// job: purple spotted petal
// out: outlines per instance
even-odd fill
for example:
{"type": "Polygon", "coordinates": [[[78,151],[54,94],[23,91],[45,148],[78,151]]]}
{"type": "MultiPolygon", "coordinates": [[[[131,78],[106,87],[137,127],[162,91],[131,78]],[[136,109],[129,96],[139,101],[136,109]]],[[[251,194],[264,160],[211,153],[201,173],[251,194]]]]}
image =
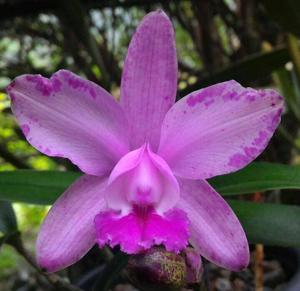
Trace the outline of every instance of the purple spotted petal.
{"type": "Polygon", "coordinates": [[[127,153],[129,145],[127,121],[120,105],[105,90],[93,83],[75,75],[68,71],[62,70],[55,73],[49,80],[39,75],[24,75],[17,78],[7,89],[12,101],[12,109],[29,143],[43,153],[50,156],[66,157],[79,167],[83,172],[94,175],[101,175],[111,170],[115,163],[121,156],[127,153]]]}
{"type": "Polygon", "coordinates": [[[168,112],[162,126],[161,140],[158,153],[166,160],[176,175],[190,179],[202,179],[235,171],[245,166],[257,157],[267,145],[279,123],[283,107],[283,99],[275,90],[256,90],[243,87],[234,80],[214,85],[190,94],[175,104],[168,112]]]}
{"type": "Polygon", "coordinates": [[[139,26],[130,44],[125,62],[122,78],[121,91],[121,103],[127,114],[131,130],[131,142],[132,150],[139,147],[146,142],[150,142],[154,152],[157,148],[159,139],[161,123],[167,111],[173,104],[175,100],[177,84],[177,64],[174,34],[172,25],[165,13],[160,11],[147,14],[139,26]]]}
{"type": "Polygon", "coordinates": [[[247,239],[240,223],[234,213],[225,201],[205,180],[189,180],[181,179],[179,181],[181,189],[181,199],[177,206],[186,212],[191,224],[191,236],[190,241],[200,254],[210,261],[218,265],[229,269],[235,271],[241,270],[247,266],[249,262],[249,249],[247,239]]]}
{"type": "Polygon", "coordinates": [[[43,223],[38,236],[36,248],[37,258],[38,264],[49,272],[54,272],[72,265],[83,257],[96,242],[96,234],[93,220],[97,214],[105,209],[106,204],[103,198],[103,191],[107,184],[107,179],[94,176],[85,175],[78,179],[55,203],[52,207],[43,223]]]}

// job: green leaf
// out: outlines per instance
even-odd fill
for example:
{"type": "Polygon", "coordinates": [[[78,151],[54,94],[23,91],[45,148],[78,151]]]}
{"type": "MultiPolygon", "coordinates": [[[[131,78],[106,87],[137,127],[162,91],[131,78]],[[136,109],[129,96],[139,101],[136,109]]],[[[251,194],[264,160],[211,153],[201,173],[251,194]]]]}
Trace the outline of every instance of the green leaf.
{"type": "Polygon", "coordinates": [[[300,21],[299,17],[300,13],[300,1],[298,0],[285,0],[284,2],[281,0],[260,0],[263,4],[272,18],[281,25],[284,30],[288,32],[291,32],[299,36],[300,36],[300,21]]]}
{"type": "Polygon", "coordinates": [[[81,173],[71,172],[47,171],[21,170],[16,171],[0,172],[0,199],[4,200],[22,202],[33,204],[51,205],[65,190],[75,179],[79,177],[81,173]]]}
{"type": "Polygon", "coordinates": [[[0,231],[3,235],[4,237],[11,234],[16,232],[18,230],[16,218],[14,211],[10,203],[6,201],[0,201],[0,231]]]}
{"type": "Polygon", "coordinates": [[[291,78],[291,72],[287,70],[284,68],[281,69],[273,72],[273,77],[279,88],[282,96],[284,95],[287,108],[291,110],[300,122],[300,109],[297,91],[297,83],[295,79],[296,78],[291,78]]]}
{"type": "Polygon", "coordinates": [[[231,174],[220,176],[210,179],[209,182],[219,193],[226,196],[227,195],[243,194],[278,189],[300,189],[300,166],[293,166],[273,163],[259,162],[255,162],[241,170],[231,174]]]}
{"type": "Polygon", "coordinates": [[[247,235],[248,239],[251,243],[262,243],[266,245],[287,246],[296,247],[300,247],[300,207],[275,204],[269,204],[265,203],[261,204],[252,202],[238,201],[229,200],[229,203],[237,215],[241,222],[247,235]]]}
{"type": "Polygon", "coordinates": [[[0,249],[1,247],[4,243],[6,239],[6,237],[5,236],[1,236],[0,239],[0,249]]]}
{"type": "Polygon", "coordinates": [[[213,74],[200,77],[196,83],[187,87],[187,88],[180,91],[180,96],[184,96],[191,92],[210,85],[220,82],[233,79],[246,85],[250,81],[257,80],[261,78],[264,78],[269,75],[275,70],[283,67],[290,59],[289,53],[286,47],[275,49],[270,52],[255,54],[234,63],[213,73],[213,74]]]}
{"type": "MultiPolygon", "coordinates": [[[[26,170],[21,170],[17,171],[0,172],[0,199],[14,202],[16,201],[34,204],[51,205],[65,190],[73,182],[80,176],[80,173],[74,172],[42,171],[26,170]]],[[[220,193],[225,196],[230,195],[242,194],[279,189],[300,189],[300,166],[290,166],[271,163],[258,162],[252,164],[241,170],[232,174],[216,177],[209,180],[212,186],[220,193]]]]}

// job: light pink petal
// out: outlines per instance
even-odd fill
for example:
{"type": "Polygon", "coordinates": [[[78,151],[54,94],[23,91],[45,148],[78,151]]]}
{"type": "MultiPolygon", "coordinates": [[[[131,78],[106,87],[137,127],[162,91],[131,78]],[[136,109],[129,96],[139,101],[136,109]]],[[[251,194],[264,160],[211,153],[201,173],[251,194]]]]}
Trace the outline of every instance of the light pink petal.
{"type": "Polygon", "coordinates": [[[177,206],[186,212],[190,221],[191,225],[190,229],[191,233],[191,243],[199,252],[203,256],[210,261],[220,266],[236,271],[243,269],[249,264],[249,249],[247,239],[241,225],[236,216],[229,206],[221,196],[204,180],[197,181],[193,180],[185,180],[183,179],[179,181],[181,189],[181,199],[177,206]]]}
{"type": "Polygon", "coordinates": [[[122,158],[117,164],[113,170],[109,178],[109,183],[106,193],[106,200],[110,208],[116,210],[121,210],[123,215],[129,213],[132,209],[133,205],[138,205],[144,207],[153,206],[158,214],[162,214],[173,207],[179,200],[180,191],[178,183],[167,163],[159,156],[152,152],[149,145],[145,144],[140,148],[129,153],[122,158]]]}
{"type": "Polygon", "coordinates": [[[178,252],[186,247],[188,243],[189,234],[188,229],[188,220],[185,213],[178,209],[169,210],[163,217],[154,212],[150,211],[145,212],[141,209],[136,209],[126,216],[121,216],[115,212],[111,211],[103,212],[96,216],[95,222],[97,233],[97,241],[100,247],[102,247],[107,244],[112,247],[120,245],[121,250],[129,254],[134,254],[149,249],[154,245],[158,245],[163,244],[167,250],[178,253],[178,252]]]}
{"type": "Polygon", "coordinates": [[[101,175],[110,171],[120,157],[128,152],[129,145],[128,138],[128,127],[125,115],[122,109],[112,96],[99,86],[68,71],[62,70],[55,73],[49,80],[39,75],[24,75],[15,79],[7,89],[12,101],[12,109],[27,139],[33,146],[46,155],[68,158],[84,172],[93,175],[101,175]]]}
{"type": "Polygon", "coordinates": [[[147,14],[139,26],[130,44],[125,62],[122,78],[121,91],[121,103],[127,114],[131,129],[131,143],[132,149],[138,148],[146,142],[150,142],[153,150],[157,149],[159,139],[161,123],[166,113],[175,101],[177,85],[177,62],[174,35],[172,24],[164,12],[158,11],[147,14]]]}
{"type": "Polygon", "coordinates": [[[54,272],[67,267],[81,259],[96,242],[96,235],[94,223],[94,219],[97,214],[105,209],[106,204],[103,198],[103,191],[107,184],[107,179],[94,176],[84,175],[75,182],[53,205],[43,223],[39,233],[36,246],[37,260],[38,264],[49,272],[54,272]]]}
{"type": "Polygon", "coordinates": [[[283,99],[275,90],[256,90],[243,87],[234,80],[214,85],[190,94],[178,102],[170,109],[165,118],[162,127],[161,139],[158,154],[164,158],[177,176],[190,179],[205,179],[210,177],[235,171],[245,166],[257,157],[267,145],[279,123],[283,107],[283,99]]]}

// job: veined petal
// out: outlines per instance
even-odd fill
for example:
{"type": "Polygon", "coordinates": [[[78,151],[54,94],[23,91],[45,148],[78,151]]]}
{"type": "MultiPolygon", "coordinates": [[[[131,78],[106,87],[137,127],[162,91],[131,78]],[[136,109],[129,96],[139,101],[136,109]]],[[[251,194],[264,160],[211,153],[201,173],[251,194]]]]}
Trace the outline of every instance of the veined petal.
{"type": "Polygon", "coordinates": [[[36,246],[37,260],[38,264],[49,272],[54,272],[67,267],[76,262],[84,256],[96,242],[96,233],[94,223],[95,216],[106,208],[106,204],[103,197],[103,191],[107,184],[107,179],[94,176],[84,175],[77,180],[53,205],[43,223],[39,233],[36,246]]]}
{"type": "Polygon", "coordinates": [[[189,179],[202,179],[235,171],[245,166],[257,157],[267,145],[279,123],[283,107],[283,99],[275,90],[256,90],[243,87],[235,81],[228,81],[199,90],[187,96],[178,102],[170,109],[165,118],[162,127],[161,139],[158,154],[164,158],[176,175],[189,179]]]}
{"type": "Polygon", "coordinates": [[[177,206],[187,213],[190,222],[191,240],[191,244],[207,259],[220,266],[236,271],[243,269],[249,264],[249,249],[247,239],[242,227],[236,216],[229,206],[221,196],[204,180],[191,180],[179,179],[181,190],[181,199],[177,206]]]}
{"type": "Polygon", "coordinates": [[[129,145],[128,138],[128,127],[125,115],[122,109],[109,93],[97,85],[65,70],[56,72],[49,80],[39,75],[24,75],[16,78],[7,89],[12,101],[12,109],[29,143],[43,153],[50,156],[67,157],[85,173],[95,175],[101,175],[110,171],[119,158],[128,152],[129,145]]]}
{"type": "Polygon", "coordinates": [[[131,147],[134,149],[139,147],[146,142],[150,143],[154,151],[157,149],[160,133],[161,123],[167,111],[173,104],[175,100],[177,87],[177,63],[174,33],[172,25],[165,13],[160,11],[147,14],[139,26],[130,44],[125,62],[122,78],[121,91],[121,104],[126,112],[130,122],[131,136],[131,147]]]}

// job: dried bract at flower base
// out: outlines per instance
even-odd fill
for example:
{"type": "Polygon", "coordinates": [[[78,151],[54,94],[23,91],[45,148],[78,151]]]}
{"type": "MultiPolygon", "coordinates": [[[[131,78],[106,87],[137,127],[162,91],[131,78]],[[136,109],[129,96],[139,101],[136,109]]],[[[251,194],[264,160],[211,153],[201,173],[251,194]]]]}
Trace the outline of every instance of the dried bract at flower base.
{"type": "Polygon", "coordinates": [[[164,248],[155,247],[139,255],[134,255],[129,259],[128,270],[131,278],[141,290],[150,291],[154,291],[159,290],[163,291],[179,290],[186,285],[187,273],[187,268],[184,256],[175,254],[174,253],[165,251],[164,248]]]}

